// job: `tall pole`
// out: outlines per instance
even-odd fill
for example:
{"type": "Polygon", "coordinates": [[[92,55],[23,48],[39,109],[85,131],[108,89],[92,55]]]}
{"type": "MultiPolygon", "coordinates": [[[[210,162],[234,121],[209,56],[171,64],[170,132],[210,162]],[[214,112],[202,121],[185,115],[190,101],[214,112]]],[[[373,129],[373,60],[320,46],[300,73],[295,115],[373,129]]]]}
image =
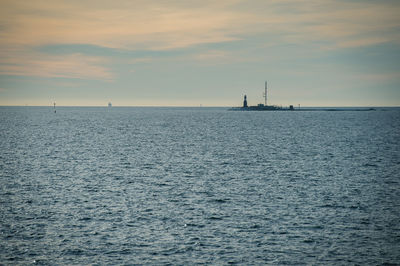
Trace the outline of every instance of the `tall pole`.
{"type": "Polygon", "coordinates": [[[265,106],[267,106],[267,81],[265,81],[265,91],[264,95],[265,99],[265,106]]]}

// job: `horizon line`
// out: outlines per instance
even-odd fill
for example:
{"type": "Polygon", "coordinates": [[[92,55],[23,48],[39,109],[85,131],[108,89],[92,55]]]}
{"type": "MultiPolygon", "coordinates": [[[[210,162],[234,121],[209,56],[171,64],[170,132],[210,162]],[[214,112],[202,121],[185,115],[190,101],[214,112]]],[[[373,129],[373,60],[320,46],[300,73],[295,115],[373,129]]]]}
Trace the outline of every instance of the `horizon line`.
{"type": "MultiPolygon", "coordinates": [[[[110,107],[106,105],[56,105],[56,109],[58,107],[95,107],[114,108],[125,107],[123,108],[130,107],[141,107],[139,108],[147,107],[152,108],[156,107],[165,108],[225,108],[240,107],[242,106],[208,105],[207,106],[201,105],[193,105],[189,106],[183,105],[113,105],[110,107]]],[[[335,108],[373,108],[371,107],[380,108],[396,108],[400,107],[400,105],[394,106],[396,105],[386,105],[388,106],[383,105],[379,106],[380,105],[345,105],[341,106],[335,105],[328,105],[324,106],[316,105],[303,105],[305,106],[300,105],[300,107],[296,106],[295,108],[335,108]]],[[[22,105],[4,105],[0,104],[0,107],[47,107],[54,108],[54,105],[26,105],[28,104],[22,105]]],[[[276,106],[285,106],[283,105],[273,105],[276,106]]]]}

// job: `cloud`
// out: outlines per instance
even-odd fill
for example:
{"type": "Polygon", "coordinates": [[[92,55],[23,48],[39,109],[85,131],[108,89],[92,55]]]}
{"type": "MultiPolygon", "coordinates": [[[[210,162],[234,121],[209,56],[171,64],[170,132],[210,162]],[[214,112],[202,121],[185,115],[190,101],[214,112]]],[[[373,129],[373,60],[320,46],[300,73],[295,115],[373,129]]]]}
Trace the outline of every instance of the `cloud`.
{"type": "Polygon", "coordinates": [[[38,45],[68,43],[84,43],[107,47],[130,49],[176,49],[206,43],[228,42],[241,39],[252,34],[279,36],[278,42],[302,42],[322,40],[331,41],[339,46],[367,45],[372,42],[399,41],[399,32],[394,32],[400,25],[398,15],[400,11],[399,5],[392,5],[381,3],[368,3],[360,2],[284,0],[276,1],[215,1],[219,3],[205,1],[201,6],[195,1],[185,1],[185,5],[179,1],[162,2],[158,1],[60,1],[22,1],[3,1],[0,22],[2,26],[1,34],[2,42],[15,45],[38,45]]]}
{"type": "MultiPolygon", "coordinates": [[[[196,1],[170,1],[118,0],[112,1],[76,0],[65,1],[59,0],[17,1],[10,0],[0,0],[0,50],[8,51],[9,57],[0,56],[0,74],[26,75],[50,77],[72,77],[77,78],[112,79],[113,75],[105,66],[105,57],[90,55],[81,55],[73,53],[61,55],[38,52],[32,47],[58,45],[85,44],[89,46],[134,51],[166,51],[193,48],[203,45],[238,42],[249,39],[257,41],[251,44],[267,54],[269,46],[280,46],[290,44],[315,47],[321,50],[351,48],[392,42],[400,45],[400,5],[389,2],[322,0],[256,0],[251,2],[242,0],[196,1]]],[[[236,61],[249,59],[239,53],[233,54],[222,48],[209,50],[199,49],[196,55],[188,56],[200,62],[213,61],[240,56],[236,61]]],[[[160,55],[143,56],[148,60],[160,55]]],[[[248,46],[241,49],[253,49],[248,46]]],[[[129,58],[138,58],[131,54],[129,58]]]]}
{"type": "Polygon", "coordinates": [[[355,78],[368,82],[380,83],[387,82],[392,82],[400,79],[400,72],[391,72],[389,73],[379,73],[359,74],[355,75],[355,78]]]}
{"type": "MultiPolygon", "coordinates": [[[[186,7],[152,4],[142,1],[134,1],[130,4],[124,1],[110,7],[106,4],[97,3],[86,9],[82,7],[82,2],[72,1],[67,3],[63,1],[53,1],[37,3],[16,3],[14,1],[3,4],[6,8],[1,12],[2,17],[1,22],[4,28],[1,34],[4,43],[20,45],[38,45],[64,43],[86,43],[101,46],[116,48],[143,49],[166,49],[186,47],[194,44],[227,41],[235,39],[219,31],[229,25],[234,25],[238,15],[229,11],[215,10],[204,8],[195,9],[186,7]]],[[[87,3],[91,1],[82,1],[87,3]]]]}
{"type": "Polygon", "coordinates": [[[68,78],[91,79],[110,81],[113,79],[113,75],[106,67],[102,66],[105,62],[105,60],[101,58],[88,56],[80,54],[74,54],[58,56],[57,55],[35,54],[19,53],[21,54],[5,55],[3,51],[0,55],[0,75],[32,76],[41,77],[59,77],[68,78]]]}

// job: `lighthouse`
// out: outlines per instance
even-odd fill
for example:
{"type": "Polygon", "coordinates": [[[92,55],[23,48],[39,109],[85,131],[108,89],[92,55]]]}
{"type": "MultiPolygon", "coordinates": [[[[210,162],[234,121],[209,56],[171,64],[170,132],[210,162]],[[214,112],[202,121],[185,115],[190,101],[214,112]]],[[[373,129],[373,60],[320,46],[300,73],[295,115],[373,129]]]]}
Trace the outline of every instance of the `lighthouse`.
{"type": "Polygon", "coordinates": [[[243,108],[247,108],[248,107],[247,102],[247,97],[248,96],[244,95],[243,108]]]}

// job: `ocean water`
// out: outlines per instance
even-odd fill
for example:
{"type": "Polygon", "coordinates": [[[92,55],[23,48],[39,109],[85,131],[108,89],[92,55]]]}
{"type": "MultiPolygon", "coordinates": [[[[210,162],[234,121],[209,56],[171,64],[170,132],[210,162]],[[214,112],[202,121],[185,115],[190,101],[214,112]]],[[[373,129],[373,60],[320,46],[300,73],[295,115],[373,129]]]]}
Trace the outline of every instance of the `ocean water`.
{"type": "Polygon", "coordinates": [[[151,264],[191,265],[195,264],[288,265],[314,264],[349,265],[400,264],[400,108],[390,108],[368,111],[230,112],[223,108],[93,108],[60,107],[55,114],[51,107],[0,107],[0,264],[80,265],[151,264]]]}

